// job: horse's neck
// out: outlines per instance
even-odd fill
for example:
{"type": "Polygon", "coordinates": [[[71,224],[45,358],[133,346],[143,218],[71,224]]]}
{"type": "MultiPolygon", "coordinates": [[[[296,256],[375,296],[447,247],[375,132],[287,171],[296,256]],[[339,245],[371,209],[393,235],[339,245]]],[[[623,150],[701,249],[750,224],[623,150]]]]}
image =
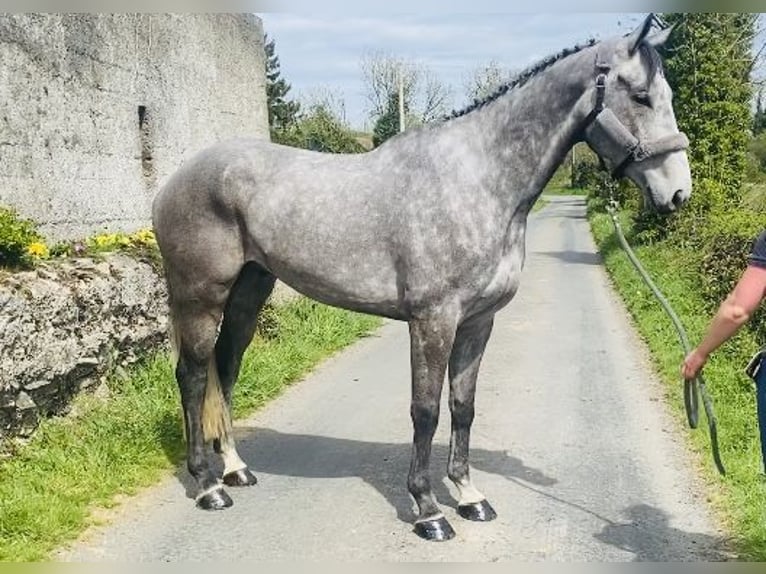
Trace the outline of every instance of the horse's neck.
{"type": "Polygon", "coordinates": [[[586,53],[573,55],[543,71],[522,86],[471,114],[476,125],[472,131],[481,139],[476,148],[488,154],[487,168],[492,190],[506,206],[512,216],[519,214],[525,217],[528,210],[538,197],[576,140],[590,106],[587,90],[588,82],[593,73],[588,63],[593,56],[586,53]],[[578,74],[572,70],[583,70],[578,74]]]}

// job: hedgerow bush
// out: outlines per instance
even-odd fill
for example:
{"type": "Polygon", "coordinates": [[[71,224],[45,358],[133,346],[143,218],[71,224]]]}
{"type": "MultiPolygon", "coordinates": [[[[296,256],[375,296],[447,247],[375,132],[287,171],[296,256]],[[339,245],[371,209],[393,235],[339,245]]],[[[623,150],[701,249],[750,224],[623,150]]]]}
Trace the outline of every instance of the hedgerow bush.
{"type": "MultiPolygon", "coordinates": [[[[709,311],[714,311],[721,303],[736,284],[747,264],[747,258],[751,251],[755,240],[764,229],[763,215],[745,210],[733,210],[709,215],[704,228],[700,230],[700,257],[699,264],[701,289],[709,311]]],[[[766,312],[761,308],[754,315],[748,325],[754,332],[766,339],[766,312]]]]}
{"type": "Polygon", "coordinates": [[[584,159],[575,162],[572,168],[571,184],[573,188],[589,189],[593,190],[598,186],[601,180],[601,171],[598,161],[591,159],[584,159]]]}

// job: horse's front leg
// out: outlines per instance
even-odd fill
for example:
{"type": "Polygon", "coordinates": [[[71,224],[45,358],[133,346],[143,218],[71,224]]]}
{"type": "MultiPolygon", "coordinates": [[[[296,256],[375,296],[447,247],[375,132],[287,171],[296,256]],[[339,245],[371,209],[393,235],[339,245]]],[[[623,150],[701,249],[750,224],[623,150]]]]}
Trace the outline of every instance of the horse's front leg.
{"type": "Polygon", "coordinates": [[[494,314],[462,325],[458,328],[449,361],[450,397],[449,403],[452,417],[450,449],[448,463],[448,475],[459,490],[458,514],[467,519],[477,521],[488,521],[496,518],[496,513],[484,497],[474,486],[470,478],[469,463],[469,447],[471,426],[474,418],[474,403],[477,377],[481,360],[493,326],[494,314]]]}
{"type": "Polygon", "coordinates": [[[408,480],[408,488],[420,511],[413,528],[420,537],[430,540],[446,540],[454,537],[454,531],[438,507],[431,489],[429,470],[432,441],[438,423],[440,396],[455,333],[456,323],[452,314],[444,313],[424,319],[415,319],[410,322],[412,389],[411,416],[414,428],[413,449],[408,480]]]}

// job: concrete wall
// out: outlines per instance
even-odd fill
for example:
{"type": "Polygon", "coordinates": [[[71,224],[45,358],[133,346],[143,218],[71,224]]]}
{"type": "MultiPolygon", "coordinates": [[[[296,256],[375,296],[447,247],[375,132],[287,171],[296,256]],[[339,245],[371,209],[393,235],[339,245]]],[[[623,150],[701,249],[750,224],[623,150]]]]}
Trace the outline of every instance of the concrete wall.
{"type": "Polygon", "coordinates": [[[252,15],[220,14],[0,14],[0,204],[10,205],[41,224],[41,230],[52,239],[81,237],[102,230],[133,230],[149,224],[151,201],[159,186],[189,155],[222,139],[244,135],[268,138],[262,28],[260,20],[252,15]]]}

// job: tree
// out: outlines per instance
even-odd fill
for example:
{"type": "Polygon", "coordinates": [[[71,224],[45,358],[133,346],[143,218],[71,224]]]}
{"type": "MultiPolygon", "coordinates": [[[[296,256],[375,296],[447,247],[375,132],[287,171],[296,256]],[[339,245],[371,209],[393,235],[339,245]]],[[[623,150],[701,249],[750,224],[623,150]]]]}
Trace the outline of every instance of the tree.
{"type": "Polygon", "coordinates": [[[756,104],[756,108],[753,119],[753,135],[756,136],[760,134],[766,130],[766,111],[764,111],[762,103],[762,87],[758,93],[756,104]]]}
{"type": "MultiPolygon", "coordinates": [[[[400,132],[400,126],[399,95],[396,93],[392,93],[389,98],[387,107],[384,113],[379,116],[375,124],[373,131],[373,146],[377,147],[396,134],[400,132]]],[[[405,101],[405,117],[407,113],[407,105],[405,101]]]]}
{"type": "Polygon", "coordinates": [[[294,123],[280,133],[280,143],[292,146],[320,152],[337,153],[357,153],[365,151],[364,147],[340,117],[338,117],[327,102],[318,101],[307,107],[308,111],[300,115],[294,123]]]}
{"type": "Polygon", "coordinates": [[[695,179],[694,210],[710,211],[738,204],[746,166],[746,157],[751,121],[752,86],[749,78],[755,62],[751,49],[757,15],[745,13],[672,13],[663,15],[665,20],[676,27],[666,47],[665,65],[667,78],[674,92],[674,108],[680,129],[688,135],[691,145],[688,151],[695,179]]]}
{"type": "Polygon", "coordinates": [[[479,101],[483,100],[494,93],[503,85],[511,82],[515,74],[509,69],[502,67],[496,60],[492,60],[487,63],[478,66],[473,70],[468,78],[464,83],[465,90],[468,101],[479,101]]]}
{"type": "Polygon", "coordinates": [[[380,52],[372,52],[364,55],[360,63],[365,87],[365,94],[368,101],[370,117],[377,119],[387,113],[392,97],[398,95],[401,82],[405,106],[408,111],[405,124],[411,125],[432,121],[446,114],[451,92],[440,82],[435,74],[425,67],[412,61],[380,52]]]}
{"type": "Polygon", "coordinates": [[[277,141],[281,138],[279,132],[288,128],[295,122],[301,107],[297,101],[285,99],[292,86],[281,77],[280,63],[275,51],[275,40],[269,40],[268,35],[264,34],[264,43],[266,74],[266,90],[269,126],[272,138],[277,141]]]}

